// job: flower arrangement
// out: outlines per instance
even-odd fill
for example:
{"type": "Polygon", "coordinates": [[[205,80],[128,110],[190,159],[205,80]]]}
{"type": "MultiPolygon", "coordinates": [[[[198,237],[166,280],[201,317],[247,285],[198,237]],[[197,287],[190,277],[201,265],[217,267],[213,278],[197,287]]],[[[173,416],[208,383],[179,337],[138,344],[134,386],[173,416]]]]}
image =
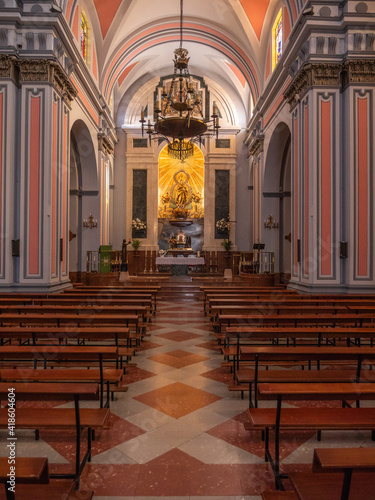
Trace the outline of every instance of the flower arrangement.
{"type": "Polygon", "coordinates": [[[229,232],[230,228],[230,224],[229,217],[228,217],[220,219],[216,223],[216,228],[217,228],[219,232],[229,232]]]}
{"type": "Polygon", "coordinates": [[[171,199],[170,195],[168,194],[170,193],[164,193],[166,194],[162,194],[160,197],[161,202],[164,204],[170,203],[171,199]]]}
{"type": "Polygon", "coordinates": [[[164,257],[167,253],[167,251],[163,249],[160,249],[159,252],[158,251],[160,257],[164,257]]]}
{"type": "Polygon", "coordinates": [[[132,228],[138,231],[145,229],[146,229],[147,226],[145,222],[144,222],[138,218],[132,220],[132,228]]]}
{"type": "Polygon", "coordinates": [[[178,206],[173,211],[173,216],[178,219],[185,219],[187,218],[189,214],[189,210],[185,209],[184,207],[178,206]]]}
{"type": "Polygon", "coordinates": [[[171,237],[169,241],[170,248],[176,248],[177,244],[175,236],[171,236],[171,237]]]}
{"type": "Polygon", "coordinates": [[[200,203],[202,198],[201,197],[199,193],[192,193],[191,197],[191,201],[195,203],[200,203]]]}

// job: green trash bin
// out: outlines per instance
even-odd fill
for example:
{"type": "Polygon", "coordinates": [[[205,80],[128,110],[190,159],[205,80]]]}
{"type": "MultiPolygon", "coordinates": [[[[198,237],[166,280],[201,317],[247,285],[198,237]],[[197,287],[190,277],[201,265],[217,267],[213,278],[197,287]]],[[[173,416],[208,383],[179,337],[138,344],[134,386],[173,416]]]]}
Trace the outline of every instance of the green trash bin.
{"type": "Polygon", "coordinates": [[[101,245],[99,248],[100,271],[100,273],[110,273],[111,271],[111,257],[112,245],[101,245]]]}

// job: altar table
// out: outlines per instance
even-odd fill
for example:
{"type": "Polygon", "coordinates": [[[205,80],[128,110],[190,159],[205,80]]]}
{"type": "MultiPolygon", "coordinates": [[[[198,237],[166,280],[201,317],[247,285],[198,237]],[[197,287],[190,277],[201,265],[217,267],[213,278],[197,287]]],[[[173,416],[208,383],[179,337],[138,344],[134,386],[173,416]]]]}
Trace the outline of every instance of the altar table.
{"type": "Polygon", "coordinates": [[[204,265],[205,261],[203,257],[157,257],[156,260],[156,265],[178,265],[197,266],[204,265]]]}

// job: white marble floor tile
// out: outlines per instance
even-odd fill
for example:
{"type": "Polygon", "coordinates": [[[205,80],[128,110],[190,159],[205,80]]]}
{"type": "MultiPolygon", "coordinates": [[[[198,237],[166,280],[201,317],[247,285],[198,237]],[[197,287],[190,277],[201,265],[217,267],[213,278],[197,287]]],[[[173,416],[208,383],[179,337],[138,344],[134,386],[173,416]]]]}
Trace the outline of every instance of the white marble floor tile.
{"type": "Polygon", "coordinates": [[[118,400],[111,402],[110,410],[113,414],[117,415],[122,418],[127,418],[133,415],[140,413],[145,410],[149,409],[149,406],[130,398],[123,400],[118,400]]]}
{"type": "Polygon", "coordinates": [[[148,408],[148,409],[139,413],[129,416],[126,420],[135,425],[148,432],[150,432],[156,429],[161,426],[169,425],[175,421],[174,418],[164,413],[152,408],[148,408]]]}
{"type": "Polygon", "coordinates": [[[236,447],[236,448],[216,463],[225,464],[260,464],[264,463],[264,459],[258,456],[236,447]]]}
{"type": "Polygon", "coordinates": [[[180,418],[179,420],[189,425],[196,427],[201,430],[204,431],[208,430],[228,420],[228,416],[221,415],[210,410],[206,407],[191,413],[185,416],[180,418]]]}
{"type": "Polygon", "coordinates": [[[222,460],[238,449],[236,447],[222,440],[208,434],[202,434],[197,437],[177,447],[180,449],[180,450],[207,464],[214,464],[223,463],[222,460]]]}
{"type": "Polygon", "coordinates": [[[136,464],[136,462],[126,455],[122,453],[116,448],[111,448],[111,449],[97,455],[93,456],[91,463],[94,464],[109,464],[113,465],[128,464],[136,464]]]}
{"type": "Polygon", "coordinates": [[[147,433],[139,436],[117,446],[118,450],[126,455],[137,463],[142,464],[146,463],[173,449],[173,446],[157,438],[151,436],[147,433]]]}
{"type": "Polygon", "coordinates": [[[245,411],[248,407],[248,402],[244,399],[245,400],[237,399],[231,399],[229,404],[227,399],[222,399],[215,402],[210,405],[206,408],[211,412],[213,412],[222,415],[228,419],[229,419],[245,411]]]}
{"type": "Polygon", "coordinates": [[[155,437],[163,441],[168,443],[174,447],[176,447],[202,434],[202,431],[185,423],[180,420],[174,420],[174,422],[170,422],[148,433],[150,436],[155,437]]]}

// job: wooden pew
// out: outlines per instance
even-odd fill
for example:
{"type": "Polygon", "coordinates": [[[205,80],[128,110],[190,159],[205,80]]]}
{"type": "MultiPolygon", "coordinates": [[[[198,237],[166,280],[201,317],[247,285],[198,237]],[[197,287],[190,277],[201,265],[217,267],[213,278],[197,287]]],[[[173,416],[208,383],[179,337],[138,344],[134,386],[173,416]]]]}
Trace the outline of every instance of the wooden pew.
{"type": "MultiPolygon", "coordinates": [[[[0,381],[15,382],[53,382],[76,383],[98,383],[102,388],[107,387],[107,400],[109,403],[109,395],[111,392],[113,400],[114,392],[127,392],[127,387],[123,379],[124,374],[122,369],[104,368],[102,374],[99,369],[93,368],[66,368],[44,369],[37,369],[22,367],[20,368],[0,368],[0,381]]],[[[104,406],[108,406],[106,403],[104,406]]]]}
{"type": "Polygon", "coordinates": [[[15,492],[12,490],[18,488],[18,484],[25,484],[29,485],[36,484],[49,484],[48,462],[46,458],[28,458],[18,457],[14,458],[0,457],[0,482],[4,484],[6,500],[15,500],[15,492]],[[9,483],[11,475],[13,479],[14,485],[9,483]]]}
{"type": "Polygon", "coordinates": [[[335,345],[337,339],[345,339],[349,347],[354,339],[355,345],[360,346],[362,340],[367,339],[372,347],[375,334],[375,327],[361,328],[301,327],[228,327],[223,337],[225,342],[222,350],[226,360],[232,358],[232,366],[233,376],[235,379],[239,368],[240,349],[241,345],[250,345],[256,341],[278,343],[280,339],[285,339],[288,347],[290,339],[295,347],[297,344],[297,339],[313,341],[311,343],[321,346],[324,339],[332,341],[335,345]],[[235,340],[235,345],[231,344],[231,340],[235,340]]]}
{"type": "Polygon", "coordinates": [[[126,346],[131,347],[133,339],[137,344],[140,339],[140,335],[129,331],[129,328],[125,327],[87,326],[77,327],[73,325],[70,327],[60,327],[31,325],[33,326],[0,326],[0,341],[2,345],[8,341],[12,342],[15,340],[27,339],[32,341],[33,345],[37,343],[54,344],[58,341],[67,343],[72,342],[79,344],[84,341],[112,341],[114,345],[119,346],[121,341],[126,341],[126,346]]]}
{"type": "Polygon", "coordinates": [[[74,304],[63,304],[47,304],[39,305],[33,304],[20,306],[16,305],[0,306],[0,315],[5,314],[16,314],[21,315],[30,313],[45,314],[51,313],[58,314],[75,314],[79,315],[86,314],[120,314],[127,313],[139,315],[144,321],[151,318],[151,311],[147,306],[126,304],[120,306],[112,305],[99,304],[95,307],[90,305],[74,304]]]}
{"type": "MultiPolygon", "coordinates": [[[[344,500],[348,497],[341,497],[341,485],[344,478],[344,474],[337,473],[333,474],[304,473],[290,473],[289,478],[296,493],[298,500],[344,500]]],[[[373,498],[373,486],[375,483],[375,473],[369,472],[354,472],[352,480],[351,494],[349,500],[367,500],[373,498]]]]}
{"type": "Polygon", "coordinates": [[[45,325],[50,325],[58,327],[65,325],[81,327],[97,325],[96,326],[116,325],[129,328],[131,325],[138,334],[140,328],[143,332],[146,328],[145,324],[141,321],[138,315],[134,314],[80,314],[80,315],[68,313],[65,314],[53,313],[40,314],[36,313],[31,313],[20,315],[6,314],[0,314],[0,326],[8,326],[12,325],[25,326],[36,325],[40,326],[45,325]]]}
{"type": "MultiPolygon", "coordinates": [[[[10,360],[15,361],[28,359],[34,363],[34,368],[37,368],[38,362],[42,362],[44,367],[52,363],[84,361],[99,366],[100,378],[100,406],[104,407],[104,389],[103,360],[109,360],[116,361],[118,358],[118,347],[108,347],[102,346],[98,347],[90,346],[45,346],[32,345],[28,346],[2,346],[0,350],[0,360],[10,360]]],[[[110,405],[108,399],[106,405],[110,405]]]]}
{"type": "Polygon", "coordinates": [[[268,384],[264,383],[258,385],[258,398],[262,400],[277,400],[277,408],[249,408],[248,412],[250,423],[247,428],[266,430],[265,449],[265,456],[273,468],[277,488],[284,489],[281,479],[288,476],[280,473],[280,460],[279,456],[280,444],[280,431],[285,429],[292,430],[320,430],[324,429],[337,430],[351,430],[364,429],[371,430],[374,438],[375,420],[375,408],[353,408],[349,407],[337,408],[325,408],[321,407],[307,408],[282,408],[282,400],[312,400],[316,401],[325,400],[375,400],[375,384],[369,383],[344,383],[330,384],[312,383],[308,384],[300,383],[282,383],[268,384]],[[269,428],[275,429],[275,447],[274,456],[270,453],[269,444],[269,428]]]}
{"type": "MultiPolygon", "coordinates": [[[[362,366],[365,361],[375,361],[375,348],[362,346],[363,347],[353,346],[349,347],[335,346],[298,346],[294,347],[274,346],[241,346],[240,351],[241,359],[254,362],[254,379],[251,379],[250,385],[254,381],[254,385],[255,397],[254,406],[257,407],[257,400],[259,376],[267,376],[260,374],[259,363],[272,361],[281,363],[284,361],[314,361],[318,362],[325,361],[341,361],[356,362],[357,366],[355,372],[355,380],[359,381],[361,376],[362,366]]],[[[311,385],[318,380],[322,382],[335,382],[341,374],[331,373],[325,374],[322,369],[322,374],[317,370],[301,371],[303,370],[296,370],[286,376],[293,377],[296,384],[302,379],[306,386],[306,378],[310,377],[311,385]]],[[[268,373],[268,384],[271,385],[272,376],[275,383],[278,383],[278,370],[275,374],[268,373]]],[[[352,376],[352,371],[342,374],[344,380],[352,376]]],[[[249,397],[250,406],[252,406],[251,397],[251,388],[250,386],[249,397]]]]}
{"type": "Polygon", "coordinates": [[[305,325],[316,326],[320,325],[335,326],[354,326],[361,327],[366,324],[371,326],[374,321],[374,316],[370,314],[331,314],[324,313],[320,314],[306,314],[296,315],[291,314],[269,315],[258,314],[218,315],[218,331],[221,332],[223,327],[238,326],[265,326],[269,325],[280,326],[293,326],[295,327],[305,325]]]}
{"type": "MultiPolygon", "coordinates": [[[[75,470],[74,474],[56,474],[49,476],[55,478],[60,477],[74,479],[78,486],[79,478],[86,463],[91,460],[91,436],[92,430],[108,427],[109,410],[102,408],[79,408],[79,401],[83,399],[94,400],[99,398],[98,384],[31,383],[12,383],[11,389],[15,396],[16,401],[25,400],[31,401],[56,400],[74,400],[74,408],[17,408],[16,412],[15,435],[18,429],[38,429],[42,428],[57,429],[75,429],[76,435],[76,449],[75,470]],[[85,427],[88,431],[87,438],[87,450],[81,461],[81,432],[85,427]]],[[[8,415],[9,408],[0,408],[0,428],[9,428],[8,415]]],[[[0,381],[0,400],[7,401],[10,389],[8,383],[0,381]]]]}
{"type": "MultiPolygon", "coordinates": [[[[342,500],[348,500],[350,492],[351,482],[353,471],[358,472],[375,471],[375,448],[330,448],[328,449],[315,449],[313,460],[313,473],[331,473],[344,472],[344,477],[342,482],[341,497],[342,500]]],[[[372,479],[375,480],[375,475],[372,479]]]]}

